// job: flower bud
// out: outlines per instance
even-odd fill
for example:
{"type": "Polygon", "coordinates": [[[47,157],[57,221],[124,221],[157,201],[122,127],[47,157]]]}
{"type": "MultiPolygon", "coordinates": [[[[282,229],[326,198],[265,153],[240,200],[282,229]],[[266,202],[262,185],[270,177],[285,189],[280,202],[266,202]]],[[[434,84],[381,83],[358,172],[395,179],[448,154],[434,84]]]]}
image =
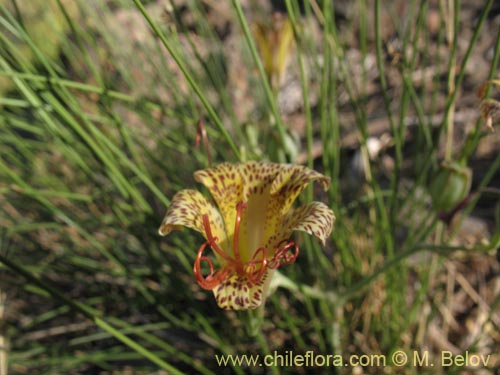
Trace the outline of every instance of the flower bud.
{"type": "Polygon", "coordinates": [[[432,199],[433,208],[440,212],[446,212],[452,210],[466,198],[469,193],[471,185],[472,173],[471,169],[466,166],[454,161],[444,161],[439,168],[434,174],[428,189],[432,199]]]}

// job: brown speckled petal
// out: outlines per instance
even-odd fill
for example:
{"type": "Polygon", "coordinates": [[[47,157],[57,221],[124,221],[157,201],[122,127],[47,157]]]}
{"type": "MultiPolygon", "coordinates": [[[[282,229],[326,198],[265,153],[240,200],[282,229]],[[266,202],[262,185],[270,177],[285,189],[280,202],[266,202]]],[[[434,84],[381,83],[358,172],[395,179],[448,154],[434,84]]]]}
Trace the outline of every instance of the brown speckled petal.
{"type": "Polygon", "coordinates": [[[333,211],[323,203],[319,202],[311,202],[296,209],[290,210],[285,219],[281,230],[272,236],[269,240],[268,246],[275,246],[280,242],[282,238],[288,238],[293,231],[302,231],[315,236],[319,239],[324,246],[333,229],[335,218],[333,211]]]}
{"type": "Polygon", "coordinates": [[[218,238],[218,243],[225,250],[226,238],[222,217],[216,207],[205,198],[202,194],[195,190],[182,190],[175,195],[159,229],[159,234],[163,236],[167,235],[173,230],[179,229],[183,226],[191,228],[201,233],[207,238],[203,225],[203,215],[207,214],[209,219],[210,227],[213,235],[218,238]]]}
{"type": "MultiPolygon", "coordinates": [[[[267,210],[267,216],[265,237],[266,243],[270,242],[271,237],[278,237],[281,232],[281,239],[277,238],[277,242],[288,238],[290,234],[282,232],[284,228],[283,223],[296,199],[310,182],[317,181],[321,184],[324,190],[327,190],[330,184],[329,178],[315,171],[299,165],[284,165],[274,180],[270,190],[271,196],[267,210]]],[[[330,216],[324,209],[319,212],[315,213],[319,216],[326,214],[330,216]]],[[[298,212],[299,216],[302,213],[298,212]]]]}
{"type": "Polygon", "coordinates": [[[218,305],[221,309],[228,310],[243,310],[254,309],[260,306],[265,300],[270,280],[274,271],[269,269],[268,269],[260,281],[256,284],[249,283],[248,279],[235,273],[230,274],[224,281],[213,290],[218,305]]]}
{"type": "Polygon", "coordinates": [[[243,187],[243,180],[238,170],[238,165],[223,163],[214,167],[194,172],[194,177],[196,181],[201,183],[207,187],[218,206],[226,227],[226,233],[229,241],[231,241],[234,233],[234,227],[237,211],[236,207],[239,202],[243,201],[242,195],[243,187]]]}

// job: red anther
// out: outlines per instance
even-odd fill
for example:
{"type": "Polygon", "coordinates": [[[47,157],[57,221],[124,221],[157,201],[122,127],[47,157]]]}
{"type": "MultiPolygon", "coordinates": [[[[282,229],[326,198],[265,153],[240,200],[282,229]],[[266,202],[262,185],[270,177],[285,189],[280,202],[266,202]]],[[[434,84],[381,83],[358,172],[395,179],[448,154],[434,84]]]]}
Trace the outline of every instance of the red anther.
{"type": "Polygon", "coordinates": [[[203,139],[204,146],[207,157],[208,165],[210,168],[211,164],[211,159],[209,147],[208,138],[206,130],[204,123],[202,119],[199,119],[197,123],[197,130],[195,138],[195,146],[197,147],[201,144],[201,139],[203,139]]]}

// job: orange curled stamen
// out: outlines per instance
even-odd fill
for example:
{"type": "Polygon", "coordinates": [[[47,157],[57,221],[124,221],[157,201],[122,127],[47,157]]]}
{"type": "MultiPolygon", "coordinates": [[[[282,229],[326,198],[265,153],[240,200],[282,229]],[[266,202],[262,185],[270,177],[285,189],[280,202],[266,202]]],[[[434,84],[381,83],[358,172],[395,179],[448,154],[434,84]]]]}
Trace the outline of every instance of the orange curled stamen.
{"type": "Polygon", "coordinates": [[[199,248],[193,269],[198,284],[204,289],[210,290],[214,288],[222,282],[229,272],[230,269],[224,268],[219,271],[215,272],[212,260],[208,257],[203,255],[204,250],[208,245],[215,252],[227,261],[232,263],[232,259],[218,246],[216,237],[214,237],[211,231],[208,214],[204,214],[202,218],[204,229],[208,240],[199,248]],[[210,272],[208,276],[204,277],[201,270],[201,262],[206,262],[210,268],[210,272]]]}
{"type": "Polygon", "coordinates": [[[208,290],[211,290],[221,283],[223,279],[227,276],[228,271],[224,268],[219,271],[215,272],[213,264],[211,259],[207,256],[203,256],[203,252],[210,243],[206,242],[199,248],[193,269],[196,279],[201,288],[208,290]],[[201,271],[201,262],[204,261],[209,265],[210,271],[209,275],[204,277],[201,271]]]}
{"type": "Polygon", "coordinates": [[[254,253],[251,260],[245,264],[245,272],[249,281],[253,284],[260,282],[267,268],[267,261],[268,263],[265,247],[259,247],[254,253]],[[260,260],[258,258],[260,254],[260,260]]]}
{"type": "Polygon", "coordinates": [[[294,263],[297,258],[299,254],[299,247],[294,241],[290,240],[283,240],[278,246],[273,258],[268,265],[270,269],[275,269],[281,266],[288,265],[294,263]],[[289,251],[292,250],[292,252],[289,251]]]}
{"type": "Polygon", "coordinates": [[[231,257],[222,250],[217,243],[218,238],[213,236],[211,229],[208,214],[202,215],[202,220],[207,240],[198,250],[193,269],[198,284],[204,289],[211,290],[217,286],[230,274],[235,272],[239,275],[246,278],[250,284],[258,284],[262,279],[267,269],[276,269],[281,266],[288,265],[294,263],[299,254],[299,249],[296,243],[290,240],[285,240],[279,243],[276,249],[273,257],[269,260],[267,256],[266,248],[263,246],[255,250],[250,260],[245,263],[242,262],[239,248],[239,229],[241,221],[242,212],[246,207],[245,203],[241,202],[237,204],[237,213],[233,241],[233,246],[234,258],[231,257]],[[209,247],[226,262],[222,269],[215,271],[213,263],[211,259],[203,254],[207,247],[209,247]],[[201,269],[202,262],[206,262],[209,267],[209,275],[203,276],[201,269]]]}
{"type": "Polygon", "coordinates": [[[207,240],[206,244],[208,244],[217,254],[223,258],[228,261],[232,261],[232,258],[231,258],[218,246],[217,241],[218,239],[212,235],[211,229],[210,227],[209,218],[207,214],[206,214],[202,216],[203,225],[207,238],[207,240]]]}

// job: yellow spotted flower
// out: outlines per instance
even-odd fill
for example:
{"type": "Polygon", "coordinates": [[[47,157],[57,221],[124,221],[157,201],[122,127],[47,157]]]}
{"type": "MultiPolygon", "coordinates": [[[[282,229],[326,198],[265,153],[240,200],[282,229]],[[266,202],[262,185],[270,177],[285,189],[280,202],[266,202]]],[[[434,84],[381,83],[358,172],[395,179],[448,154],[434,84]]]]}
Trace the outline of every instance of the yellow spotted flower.
{"type": "Polygon", "coordinates": [[[247,162],[239,164],[224,163],[212,168],[201,170],[194,173],[195,180],[206,186],[217,204],[218,208],[196,190],[182,190],[175,195],[158,232],[164,236],[184,225],[199,232],[205,237],[206,242],[199,248],[194,265],[194,273],[198,283],[203,289],[212,290],[220,308],[228,310],[254,309],[262,305],[267,296],[270,281],[274,272],[278,267],[293,263],[299,254],[299,249],[296,243],[289,239],[294,230],[304,231],[319,238],[324,245],[332,230],[335,218],[331,208],[320,202],[311,202],[299,208],[292,208],[292,204],[308,183],[318,180],[325,190],[329,188],[330,178],[300,165],[281,164],[266,162],[247,162]],[[211,248],[220,266],[217,271],[211,258],[204,253],[207,248],[211,248]],[[202,263],[206,263],[204,269],[208,275],[202,273],[202,263]]]}

